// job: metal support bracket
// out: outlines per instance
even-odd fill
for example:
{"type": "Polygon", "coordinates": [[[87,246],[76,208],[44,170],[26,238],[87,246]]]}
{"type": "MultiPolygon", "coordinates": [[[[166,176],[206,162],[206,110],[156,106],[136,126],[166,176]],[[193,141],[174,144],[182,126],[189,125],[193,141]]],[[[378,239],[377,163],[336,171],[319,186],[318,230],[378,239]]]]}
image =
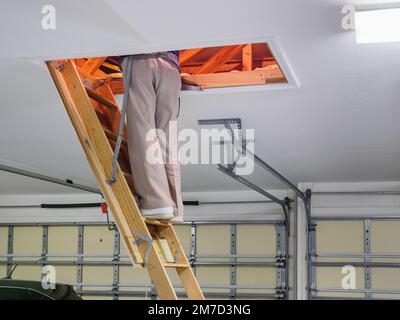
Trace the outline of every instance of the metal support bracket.
{"type": "MultiPolygon", "coordinates": [[[[246,155],[246,150],[247,140],[243,139],[241,118],[227,118],[225,119],[214,119],[198,120],[198,125],[202,126],[209,125],[207,126],[214,125],[222,125],[230,132],[231,138],[229,142],[232,146],[232,163],[228,164],[228,169],[232,171],[234,170],[236,166],[239,159],[235,159],[235,136],[233,128],[232,130],[232,125],[236,125],[237,129],[240,148],[239,153],[240,153],[239,157],[246,155]]],[[[227,141],[220,141],[219,144],[227,144],[227,141]]]]}
{"type": "Polygon", "coordinates": [[[119,292],[119,280],[120,252],[120,235],[117,229],[115,229],[114,232],[114,246],[113,267],[113,293],[114,291],[113,298],[114,300],[118,300],[119,297],[117,293],[119,292]]]}
{"type": "Polygon", "coordinates": [[[137,237],[140,239],[135,240],[134,243],[137,246],[145,242],[147,243],[147,247],[144,259],[143,258],[144,263],[147,263],[149,259],[151,252],[153,241],[153,239],[146,236],[140,233],[136,232],[132,232],[132,235],[137,237]]]}
{"type": "Polygon", "coordinates": [[[197,238],[196,234],[197,234],[196,224],[192,222],[190,229],[191,235],[191,247],[189,261],[194,274],[196,274],[196,268],[195,264],[196,260],[196,247],[197,238]]]}
{"type": "Polygon", "coordinates": [[[283,201],[282,210],[283,208],[285,218],[285,222],[287,230],[287,237],[290,237],[291,225],[290,215],[291,205],[292,200],[288,197],[285,197],[283,201]]]}
{"type": "Polygon", "coordinates": [[[307,248],[307,262],[308,284],[308,296],[310,300],[315,294],[317,286],[316,279],[316,268],[314,263],[316,258],[316,229],[317,223],[313,220],[311,220],[308,225],[307,248]]]}
{"type": "Polygon", "coordinates": [[[241,128],[241,119],[239,118],[227,118],[225,119],[210,119],[198,120],[198,125],[202,126],[203,125],[221,125],[232,124],[237,125],[240,130],[241,128]]]}
{"type": "MultiPolygon", "coordinates": [[[[47,264],[48,245],[48,227],[47,225],[43,225],[42,228],[42,252],[40,261],[42,268],[47,264]]],[[[45,276],[46,275],[42,273],[42,279],[44,275],[45,276]]]]}
{"type": "Polygon", "coordinates": [[[79,224],[78,229],[78,249],[77,268],[77,291],[81,291],[82,289],[83,270],[83,244],[84,230],[84,226],[79,224]]]}
{"type": "MultiPolygon", "coordinates": [[[[216,119],[198,120],[198,125],[202,126],[207,125],[223,125],[226,129],[230,131],[231,137],[231,142],[233,146],[233,150],[235,150],[234,144],[235,136],[231,125],[236,125],[238,130],[238,137],[240,141],[240,151],[239,149],[240,156],[249,154],[253,157],[255,162],[267,171],[287,185],[296,192],[296,194],[304,200],[307,197],[292,183],[280,174],[256,155],[247,149],[247,140],[243,139],[241,118],[227,118],[225,119],[216,119]]],[[[220,164],[217,166],[218,170],[228,175],[257,192],[265,196],[278,204],[282,207],[284,213],[287,226],[290,228],[289,215],[289,209],[287,200],[281,200],[252,183],[241,176],[236,175],[234,172],[238,159],[234,159],[234,161],[226,167],[220,164]]],[[[219,143],[226,143],[225,140],[219,143]]]]}
{"type": "Polygon", "coordinates": [[[302,199],[304,206],[306,218],[307,226],[307,251],[306,255],[307,267],[307,293],[308,299],[312,299],[315,294],[316,290],[316,270],[314,264],[315,260],[316,244],[316,223],[312,218],[311,207],[311,199],[312,193],[311,189],[307,189],[302,195],[301,199],[302,199]]]}
{"type": "Polygon", "coordinates": [[[14,232],[14,228],[11,224],[9,227],[8,225],[8,233],[7,252],[8,255],[7,260],[7,279],[12,274],[13,268],[13,242],[14,232]]]}
{"type": "Polygon", "coordinates": [[[230,287],[231,285],[230,292],[230,296],[233,300],[236,296],[237,275],[236,264],[237,258],[236,260],[237,248],[237,225],[235,224],[231,224],[231,234],[230,241],[231,245],[230,252],[232,257],[231,260],[233,262],[230,266],[230,287]]]}
{"type": "Polygon", "coordinates": [[[366,299],[370,299],[372,298],[371,289],[372,282],[371,275],[371,259],[370,255],[371,251],[371,222],[369,219],[365,219],[367,220],[364,220],[364,253],[365,255],[364,259],[365,265],[364,269],[365,293],[365,297],[366,299]]]}
{"type": "Polygon", "coordinates": [[[303,200],[306,214],[307,222],[308,225],[312,224],[311,211],[311,199],[312,193],[311,189],[307,189],[305,193],[303,193],[303,197],[300,198],[303,200]]]}
{"type": "Polygon", "coordinates": [[[288,262],[287,250],[286,235],[285,225],[284,223],[276,225],[276,294],[276,298],[283,299],[287,298],[288,284],[288,274],[287,270],[288,262]]]}

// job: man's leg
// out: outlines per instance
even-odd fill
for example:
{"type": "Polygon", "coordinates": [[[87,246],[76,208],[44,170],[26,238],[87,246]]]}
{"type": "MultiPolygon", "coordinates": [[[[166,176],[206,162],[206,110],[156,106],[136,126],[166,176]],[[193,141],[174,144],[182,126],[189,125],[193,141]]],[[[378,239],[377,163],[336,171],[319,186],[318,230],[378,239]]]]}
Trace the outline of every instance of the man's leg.
{"type": "MultiPolygon", "coordinates": [[[[163,164],[150,164],[146,156],[149,147],[158,149],[161,153],[159,142],[157,138],[152,141],[146,141],[146,136],[150,130],[154,130],[156,126],[155,123],[156,101],[155,84],[157,81],[157,64],[156,59],[138,59],[133,61],[131,80],[129,91],[129,97],[127,105],[127,112],[128,146],[130,163],[132,171],[135,191],[140,197],[140,206],[144,209],[152,209],[169,207],[173,206],[169,190],[169,186],[166,172],[163,164]]],[[[124,59],[122,67],[126,70],[127,59],[124,59]]]]}
{"type": "Polygon", "coordinates": [[[160,143],[165,163],[165,171],[168,179],[169,189],[173,201],[174,213],[174,217],[182,218],[183,214],[183,205],[181,195],[181,188],[180,165],[178,161],[177,120],[179,105],[179,96],[181,88],[181,80],[180,75],[177,69],[173,67],[170,63],[161,58],[158,58],[160,80],[156,89],[156,118],[155,116],[156,127],[164,132],[167,140],[160,139],[160,143]],[[171,128],[175,126],[175,130],[170,131],[170,121],[174,122],[171,128]]]}

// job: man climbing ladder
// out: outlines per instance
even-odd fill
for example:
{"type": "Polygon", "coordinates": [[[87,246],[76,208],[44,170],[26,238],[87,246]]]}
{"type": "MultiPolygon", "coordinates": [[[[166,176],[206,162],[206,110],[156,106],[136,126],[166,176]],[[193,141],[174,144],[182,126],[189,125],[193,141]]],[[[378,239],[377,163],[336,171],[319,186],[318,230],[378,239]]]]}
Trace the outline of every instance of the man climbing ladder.
{"type": "Polygon", "coordinates": [[[123,136],[124,128],[124,117],[116,103],[108,80],[104,81],[105,74],[99,69],[106,58],[97,58],[51,61],[47,62],[48,67],[85,154],[103,195],[112,213],[121,236],[121,240],[128,252],[133,264],[140,265],[146,268],[155,287],[158,297],[162,299],[177,299],[178,295],[167,272],[167,268],[175,269],[188,298],[204,300],[204,296],[191,268],[188,260],[171,223],[143,217],[135,200],[130,183],[135,180],[135,173],[130,174],[125,163],[126,141],[123,136]],[[170,254],[168,260],[164,250],[160,251],[156,243],[167,243],[170,254]],[[122,153],[119,153],[119,148],[122,144],[122,153]]]}
{"type": "Polygon", "coordinates": [[[143,216],[152,219],[163,219],[176,223],[183,221],[183,206],[180,187],[180,168],[177,155],[177,135],[176,124],[179,106],[179,95],[181,87],[181,81],[179,69],[178,51],[171,51],[159,53],[138,55],[124,57],[121,64],[124,74],[125,87],[129,87],[124,98],[126,106],[129,159],[134,179],[134,187],[139,199],[139,204],[143,216]],[[150,148],[157,154],[162,154],[161,162],[151,160],[150,148]],[[175,125],[170,124],[175,121],[175,125]]]}

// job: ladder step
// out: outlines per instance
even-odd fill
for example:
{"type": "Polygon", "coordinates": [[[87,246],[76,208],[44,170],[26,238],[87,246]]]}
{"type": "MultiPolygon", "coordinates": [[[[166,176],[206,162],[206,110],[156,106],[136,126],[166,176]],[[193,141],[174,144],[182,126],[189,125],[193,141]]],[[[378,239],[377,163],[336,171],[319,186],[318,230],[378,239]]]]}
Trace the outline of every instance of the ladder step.
{"type": "Polygon", "coordinates": [[[167,268],[190,268],[190,265],[189,264],[177,263],[164,263],[163,266],[167,268]]]}
{"type": "Polygon", "coordinates": [[[158,226],[168,227],[172,226],[168,221],[158,220],[153,219],[143,218],[144,222],[149,225],[153,225],[158,226]]]}
{"type": "Polygon", "coordinates": [[[105,98],[95,92],[87,86],[85,86],[85,89],[89,97],[100,103],[110,109],[114,111],[120,110],[119,109],[119,107],[105,98]]]}

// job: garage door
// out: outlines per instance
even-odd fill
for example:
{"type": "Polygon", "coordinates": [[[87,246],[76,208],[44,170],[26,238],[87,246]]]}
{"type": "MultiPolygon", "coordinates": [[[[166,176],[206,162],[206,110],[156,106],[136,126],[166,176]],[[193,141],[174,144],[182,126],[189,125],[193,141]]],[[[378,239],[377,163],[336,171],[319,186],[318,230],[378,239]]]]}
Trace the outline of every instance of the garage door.
{"type": "MultiPolygon", "coordinates": [[[[156,294],[146,270],[137,265],[133,268],[127,254],[120,242],[118,231],[109,230],[106,224],[74,224],[27,225],[0,225],[0,273],[5,276],[17,266],[12,275],[12,279],[41,280],[41,267],[47,264],[55,266],[56,282],[74,285],[78,293],[87,299],[109,299],[156,298],[156,294]]],[[[201,286],[207,297],[224,298],[286,298],[286,245],[285,226],[279,221],[254,221],[250,223],[228,222],[198,222],[175,226],[176,231],[201,286]]],[[[174,269],[168,269],[172,281],[178,292],[184,292],[174,269]]]]}
{"type": "Polygon", "coordinates": [[[327,298],[390,299],[400,299],[400,219],[379,217],[375,218],[340,219],[330,218],[317,219],[312,248],[313,258],[310,263],[312,298],[327,298]]]}

